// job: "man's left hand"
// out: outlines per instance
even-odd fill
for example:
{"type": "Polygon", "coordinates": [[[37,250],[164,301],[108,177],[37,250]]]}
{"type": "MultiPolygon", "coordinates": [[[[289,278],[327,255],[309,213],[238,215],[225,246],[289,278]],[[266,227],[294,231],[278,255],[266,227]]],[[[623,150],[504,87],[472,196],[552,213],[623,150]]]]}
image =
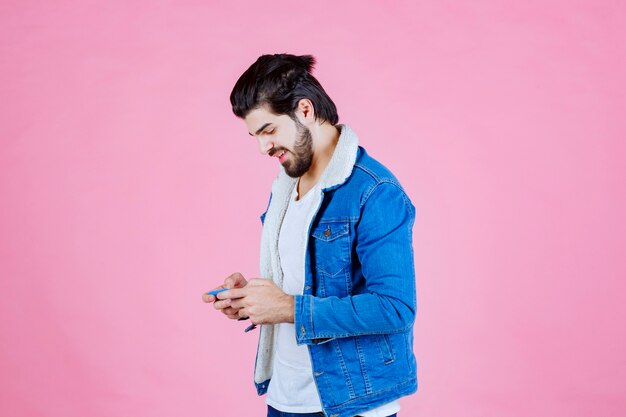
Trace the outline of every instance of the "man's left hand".
{"type": "Polygon", "coordinates": [[[270,279],[253,278],[249,280],[247,285],[243,288],[233,289],[219,293],[217,299],[231,299],[230,305],[234,308],[239,310],[239,316],[245,318],[249,318],[253,324],[261,324],[294,323],[294,297],[285,293],[270,279]]]}

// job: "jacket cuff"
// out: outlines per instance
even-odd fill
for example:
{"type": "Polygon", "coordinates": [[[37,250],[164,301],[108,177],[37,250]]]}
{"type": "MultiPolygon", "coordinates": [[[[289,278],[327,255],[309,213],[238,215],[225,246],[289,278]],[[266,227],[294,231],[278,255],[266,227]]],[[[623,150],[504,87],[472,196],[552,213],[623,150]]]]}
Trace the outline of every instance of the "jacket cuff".
{"type": "Polygon", "coordinates": [[[295,326],[296,342],[298,345],[307,344],[320,344],[332,340],[332,338],[320,338],[316,337],[313,322],[313,313],[314,297],[311,295],[294,295],[294,322],[295,326]]]}

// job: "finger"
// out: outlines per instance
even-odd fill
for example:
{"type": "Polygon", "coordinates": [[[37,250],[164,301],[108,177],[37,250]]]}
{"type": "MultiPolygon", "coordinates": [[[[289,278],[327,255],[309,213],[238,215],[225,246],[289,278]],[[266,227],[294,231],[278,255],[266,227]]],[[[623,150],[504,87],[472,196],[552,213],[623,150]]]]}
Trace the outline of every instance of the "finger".
{"type": "MultiPolygon", "coordinates": [[[[203,298],[204,302],[213,302],[217,299],[216,298],[214,295],[210,294],[207,293],[203,294],[203,298]]],[[[224,288],[224,286],[218,286],[209,291],[214,291],[219,290],[224,288]]]]}
{"type": "Polygon", "coordinates": [[[218,310],[222,310],[230,306],[231,300],[229,299],[225,299],[227,300],[221,300],[214,302],[213,307],[218,310]]]}
{"type": "Polygon", "coordinates": [[[224,283],[224,284],[226,288],[240,288],[246,285],[246,281],[242,274],[238,272],[237,272],[227,277],[224,283]]]}
{"type": "Polygon", "coordinates": [[[230,306],[233,308],[238,310],[244,307],[244,303],[243,299],[239,298],[241,299],[231,299],[231,301],[230,306]]]}
{"type": "Polygon", "coordinates": [[[229,316],[233,315],[238,317],[238,309],[230,307],[227,307],[222,310],[223,311],[221,312],[228,316],[229,316]]]}
{"type": "Polygon", "coordinates": [[[247,292],[247,288],[233,288],[235,289],[230,289],[222,292],[217,295],[217,298],[221,300],[226,299],[232,299],[241,298],[245,296],[247,292]]]}

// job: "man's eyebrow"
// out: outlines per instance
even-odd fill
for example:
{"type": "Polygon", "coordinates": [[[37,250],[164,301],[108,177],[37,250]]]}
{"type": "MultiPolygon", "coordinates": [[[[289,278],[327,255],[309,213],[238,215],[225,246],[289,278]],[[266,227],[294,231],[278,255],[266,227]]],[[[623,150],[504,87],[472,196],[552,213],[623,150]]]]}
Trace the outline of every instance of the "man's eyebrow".
{"type": "Polygon", "coordinates": [[[264,129],[270,125],[272,124],[270,123],[266,123],[258,129],[255,133],[254,135],[251,133],[249,133],[250,136],[254,136],[260,134],[264,129]]]}

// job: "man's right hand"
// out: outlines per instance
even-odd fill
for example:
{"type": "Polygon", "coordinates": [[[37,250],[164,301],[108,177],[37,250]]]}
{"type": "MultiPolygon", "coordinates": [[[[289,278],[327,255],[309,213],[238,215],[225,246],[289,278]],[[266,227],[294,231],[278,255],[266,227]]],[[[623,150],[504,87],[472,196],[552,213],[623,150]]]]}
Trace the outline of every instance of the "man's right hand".
{"type": "MultiPolygon", "coordinates": [[[[230,306],[231,300],[229,299],[219,300],[213,295],[205,293],[202,300],[206,303],[213,303],[215,309],[221,312],[231,319],[239,319],[238,313],[240,308],[234,308],[230,306]]],[[[234,273],[225,279],[223,285],[215,288],[212,290],[216,290],[224,288],[230,289],[237,288],[242,288],[247,285],[247,281],[241,273],[234,273]]]]}

